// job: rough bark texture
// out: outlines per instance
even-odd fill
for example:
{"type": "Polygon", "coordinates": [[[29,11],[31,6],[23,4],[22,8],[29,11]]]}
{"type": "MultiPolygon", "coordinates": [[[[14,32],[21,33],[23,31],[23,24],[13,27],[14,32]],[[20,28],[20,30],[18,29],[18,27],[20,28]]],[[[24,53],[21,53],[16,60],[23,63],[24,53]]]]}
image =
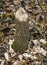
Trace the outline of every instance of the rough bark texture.
{"type": "Polygon", "coordinates": [[[28,22],[18,22],[18,21],[17,19],[16,26],[16,35],[15,42],[16,40],[16,45],[18,45],[15,50],[16,50],[16,52],[22,53],[26,51],[28,46],[29,38],[29,26],[28,22]]]}

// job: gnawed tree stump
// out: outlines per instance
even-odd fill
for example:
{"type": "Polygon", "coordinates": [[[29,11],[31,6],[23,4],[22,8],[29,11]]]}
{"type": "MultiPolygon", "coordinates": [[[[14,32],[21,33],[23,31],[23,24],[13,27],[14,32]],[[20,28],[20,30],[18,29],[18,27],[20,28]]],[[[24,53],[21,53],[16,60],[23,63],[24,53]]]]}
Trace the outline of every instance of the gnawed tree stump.
{"type": "Polygon", "coordinates": [[[21,7],[20,7],[16,13],[13,15],[15,15],[16,23],[16,35],[15,40],[13,45],[13,49],[14,48],[16,52],[20,53],[24,53],[27,49],[28,48],[29,36],[29,26],[28,19],[28,15],[25,10],[21,7]]]}

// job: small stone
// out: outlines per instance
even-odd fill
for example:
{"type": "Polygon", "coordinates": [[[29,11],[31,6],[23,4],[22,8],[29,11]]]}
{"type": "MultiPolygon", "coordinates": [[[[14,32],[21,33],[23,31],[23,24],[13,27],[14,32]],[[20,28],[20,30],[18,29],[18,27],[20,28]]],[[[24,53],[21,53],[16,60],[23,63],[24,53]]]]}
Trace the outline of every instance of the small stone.
{"type": "Polygon", "coordinates": [[[44,39],[40,39],[40,42],[44,44],[46,44],[46,40],[44,39]]]}
{"type": "Polygon", "coordinates": [[[18,65],[18,60],[14,62],[13,65],[18,65]]]}
{"type": "Polygon", "coordinates": [[[10,61],[9,56],[10,55],[6,52],[5,54],[4,52],[5,59],[8,61],[10,61]]]}
{"type": "Polygon", "coordinates": [[[38,44],[38,40],[33,40],[33,42],[36,46],[38,44]]]}
{"type": "Polygon", "coordinates": [[[1,65],[4,65],[5,61],[6,60],[2,60],[1,65]]]}
{"type": "Polygon", "coordinates": [[[21,61],[23,57],[24,56],[20,55],[18,57],[21,61]]]}

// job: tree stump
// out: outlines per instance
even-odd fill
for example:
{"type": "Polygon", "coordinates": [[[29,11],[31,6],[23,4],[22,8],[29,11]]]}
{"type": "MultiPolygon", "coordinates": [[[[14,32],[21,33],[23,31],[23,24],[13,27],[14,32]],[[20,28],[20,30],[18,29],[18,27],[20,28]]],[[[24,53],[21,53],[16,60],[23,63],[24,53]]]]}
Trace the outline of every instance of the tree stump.
{"type": "Polygon", "coordinates": [[[25,10],[21,7],[20,7],[18,11],[17,11],[15,15],[16,23],[16,34],[14,43],[15,45],[14,44],[15,48],[14,48],[16,52],[20,53],[24,53],[27,49],[28,48],[29,36],[29,28],[28,15],[25,10]]]}

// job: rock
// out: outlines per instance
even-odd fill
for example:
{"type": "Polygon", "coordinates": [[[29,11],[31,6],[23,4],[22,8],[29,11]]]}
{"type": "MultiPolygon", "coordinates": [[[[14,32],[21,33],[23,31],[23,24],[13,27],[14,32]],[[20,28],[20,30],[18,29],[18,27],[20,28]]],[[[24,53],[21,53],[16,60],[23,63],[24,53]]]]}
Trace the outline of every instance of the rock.
{"type": "Polygon", "coordinates": [[[9,51],[10,53],[14,53],[14,49],[13,51],[12,46],[14,39],[13,40],[9,40],[8,45],[9,43],[10,47],[9,51]]]}
{"type": "Polygon", "coordinates": [[[37,58],[34,54],[34,59],[38,59],[37,58]]]}
{"type": "Polygon", "coordinates": [[[46,56],[46,51],[42,48],[40,46],[36,46],[35,48],[34,46],[34,50],[35,52],[43,55],[46,56]]]}
{"type": "Polygon", "coordinates": [[[1,58],[0,61],[2,61],[1,58]]]}
{"type": "Polygon", "coordinates": [[[41,50],[40,50],[43,56],[46,56],[46,52],[42,47],[41,50]]]}
{"type": "Polygon", "coordinates": [[[14,40],[15,39],[12,40],[10,39],[8,44],[12,45],[14,40]]]}
{"type": "Polygon", "coordinates": [[[14,62],[13,65],[18,65],[18,60],[14,62]]]}
{"type": "Polygon", "coordinates": [[[12,57],[15,57],[16,55],[16,53],[11,54],[12,57]]]}
{"type": "Polygon", "coordinates": [[[23,57],[24,56],[20,55],[18,57],[21,61],[23,57]]]}
{"type": "Polygon", "coordinates": [[[5,54],[4,52],[5,59],[8,61],[10,61],[9,56],[10,55],[6,52],[5,54]]]}
{"type": "Polygon", "coordinates": [[[24,52],[23,57],[25,57],[25,59],[31,58],[31,55],[27,53],[25,53],[24,52]]]}
{"type": "Polygon", "coordinates": [[[33,40],[33,42],[36,46],[38,44],[38,40],[33,40]]]}
{"type": "Polygon", "coordinates": [[[4,65],[5,61],[6,60],[2,60],[1,65],[4,65]]]}
{"type": "Polygon", "coordinates": [[[46,40],[44,39],[40,39],[40,42],[44,44],[46,44],[46,40]]]}

